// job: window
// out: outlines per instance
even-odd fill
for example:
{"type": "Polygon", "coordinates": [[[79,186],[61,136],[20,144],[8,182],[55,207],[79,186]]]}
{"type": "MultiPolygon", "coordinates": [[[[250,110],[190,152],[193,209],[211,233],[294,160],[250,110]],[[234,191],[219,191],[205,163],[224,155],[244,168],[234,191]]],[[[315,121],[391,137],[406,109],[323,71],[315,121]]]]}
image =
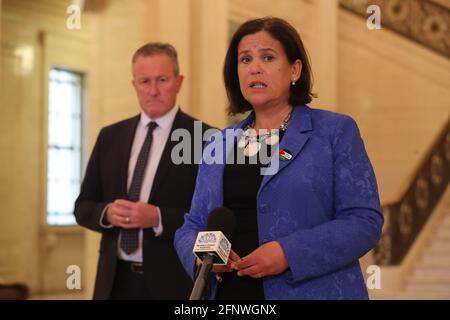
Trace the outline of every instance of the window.
{"type": "Polygon", "coordinates": [[[82,92],[82,75],[77,73],[58,69],[51,69],[49,76],[48,124],[47,193],[47,223],[50,225],[71,225],[75,224],[75,219],[73,215],[73,206],[80,189],[81,164],[82,92]]]}

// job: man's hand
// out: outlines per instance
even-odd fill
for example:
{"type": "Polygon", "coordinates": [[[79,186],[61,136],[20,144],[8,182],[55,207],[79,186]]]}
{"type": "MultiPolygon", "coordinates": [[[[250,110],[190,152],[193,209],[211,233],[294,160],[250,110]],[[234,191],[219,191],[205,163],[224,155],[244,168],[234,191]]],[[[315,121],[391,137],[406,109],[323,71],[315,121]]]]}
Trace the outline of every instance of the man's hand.
{"type": "Polygon", "coordinates": [[[280,274],[288,268],[288,262],[281,246],[277,241],[272,241],[262,245],[246,256],[231,264],[232,268],[238,271],[237,276],[249,276],[253,278],[261,278],[267,276],[280,274]]]}
{"type": "Polygon", "coordinates": [[[126,229],[144,228],[157,227],[159,224],[159,216],[157,207],[148,203],[140,202],[134,202],[121,199],[117,199],[107,208],[106,215],[107,219],[112,225],[126,229]]]}

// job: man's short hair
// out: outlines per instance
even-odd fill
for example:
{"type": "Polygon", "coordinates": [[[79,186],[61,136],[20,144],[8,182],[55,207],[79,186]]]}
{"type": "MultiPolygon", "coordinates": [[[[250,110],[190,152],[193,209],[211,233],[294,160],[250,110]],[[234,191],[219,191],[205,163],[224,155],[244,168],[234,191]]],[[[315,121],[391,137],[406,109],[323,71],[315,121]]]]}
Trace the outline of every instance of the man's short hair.
{"type": "Polygon", "coordinates": [[[140,56],[145,57],[152,56],[158,54],[165,54],[171,59],[173,66],[175,75],[179,75],[179,70],[178,55],[176,50],[171,44],[167,43],[156,42],[152,42],[144,45],[137,50],[134,54],[132,58],[132,63],[133,65],[140,56]]]}

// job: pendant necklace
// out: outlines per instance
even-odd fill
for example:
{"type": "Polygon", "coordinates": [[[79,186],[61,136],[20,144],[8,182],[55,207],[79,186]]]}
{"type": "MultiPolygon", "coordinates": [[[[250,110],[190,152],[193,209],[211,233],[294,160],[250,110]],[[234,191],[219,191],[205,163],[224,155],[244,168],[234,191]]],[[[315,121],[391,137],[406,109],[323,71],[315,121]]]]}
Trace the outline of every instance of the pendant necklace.
{"type": "Polygon", "coordinates": [[[291,119],[292,109],[278,129],[274,129],[267,132],[267,130],[261,130],[264,132],[258,136],[254,128],[255,122],[253,121],[252,123],[245,127],[244,132],[242,136],[238,142],[238,147],[242,149],[243,147],[245,156],[250,157],[254,156],[259,152],[264,142],[267,146],[272,146],[278,144],[280,140],[280,132],[283,132],[287,130],[289,120],[291,119]]]}

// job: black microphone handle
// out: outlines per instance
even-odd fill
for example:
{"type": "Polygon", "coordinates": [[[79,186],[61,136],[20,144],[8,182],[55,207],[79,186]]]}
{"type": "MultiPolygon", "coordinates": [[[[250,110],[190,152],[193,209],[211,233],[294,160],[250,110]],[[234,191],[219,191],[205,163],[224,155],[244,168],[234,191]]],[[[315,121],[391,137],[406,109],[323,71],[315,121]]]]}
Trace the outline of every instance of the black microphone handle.
{"type": "Polygon", "coordinates": [[[209,254],[206,254],[201,266],[200,270],[194,284],[189,300],[201,300],[203,296],[204,291],[208,282],[208,280],[211,270],[213,266],[213,256],[209,254]]]}

